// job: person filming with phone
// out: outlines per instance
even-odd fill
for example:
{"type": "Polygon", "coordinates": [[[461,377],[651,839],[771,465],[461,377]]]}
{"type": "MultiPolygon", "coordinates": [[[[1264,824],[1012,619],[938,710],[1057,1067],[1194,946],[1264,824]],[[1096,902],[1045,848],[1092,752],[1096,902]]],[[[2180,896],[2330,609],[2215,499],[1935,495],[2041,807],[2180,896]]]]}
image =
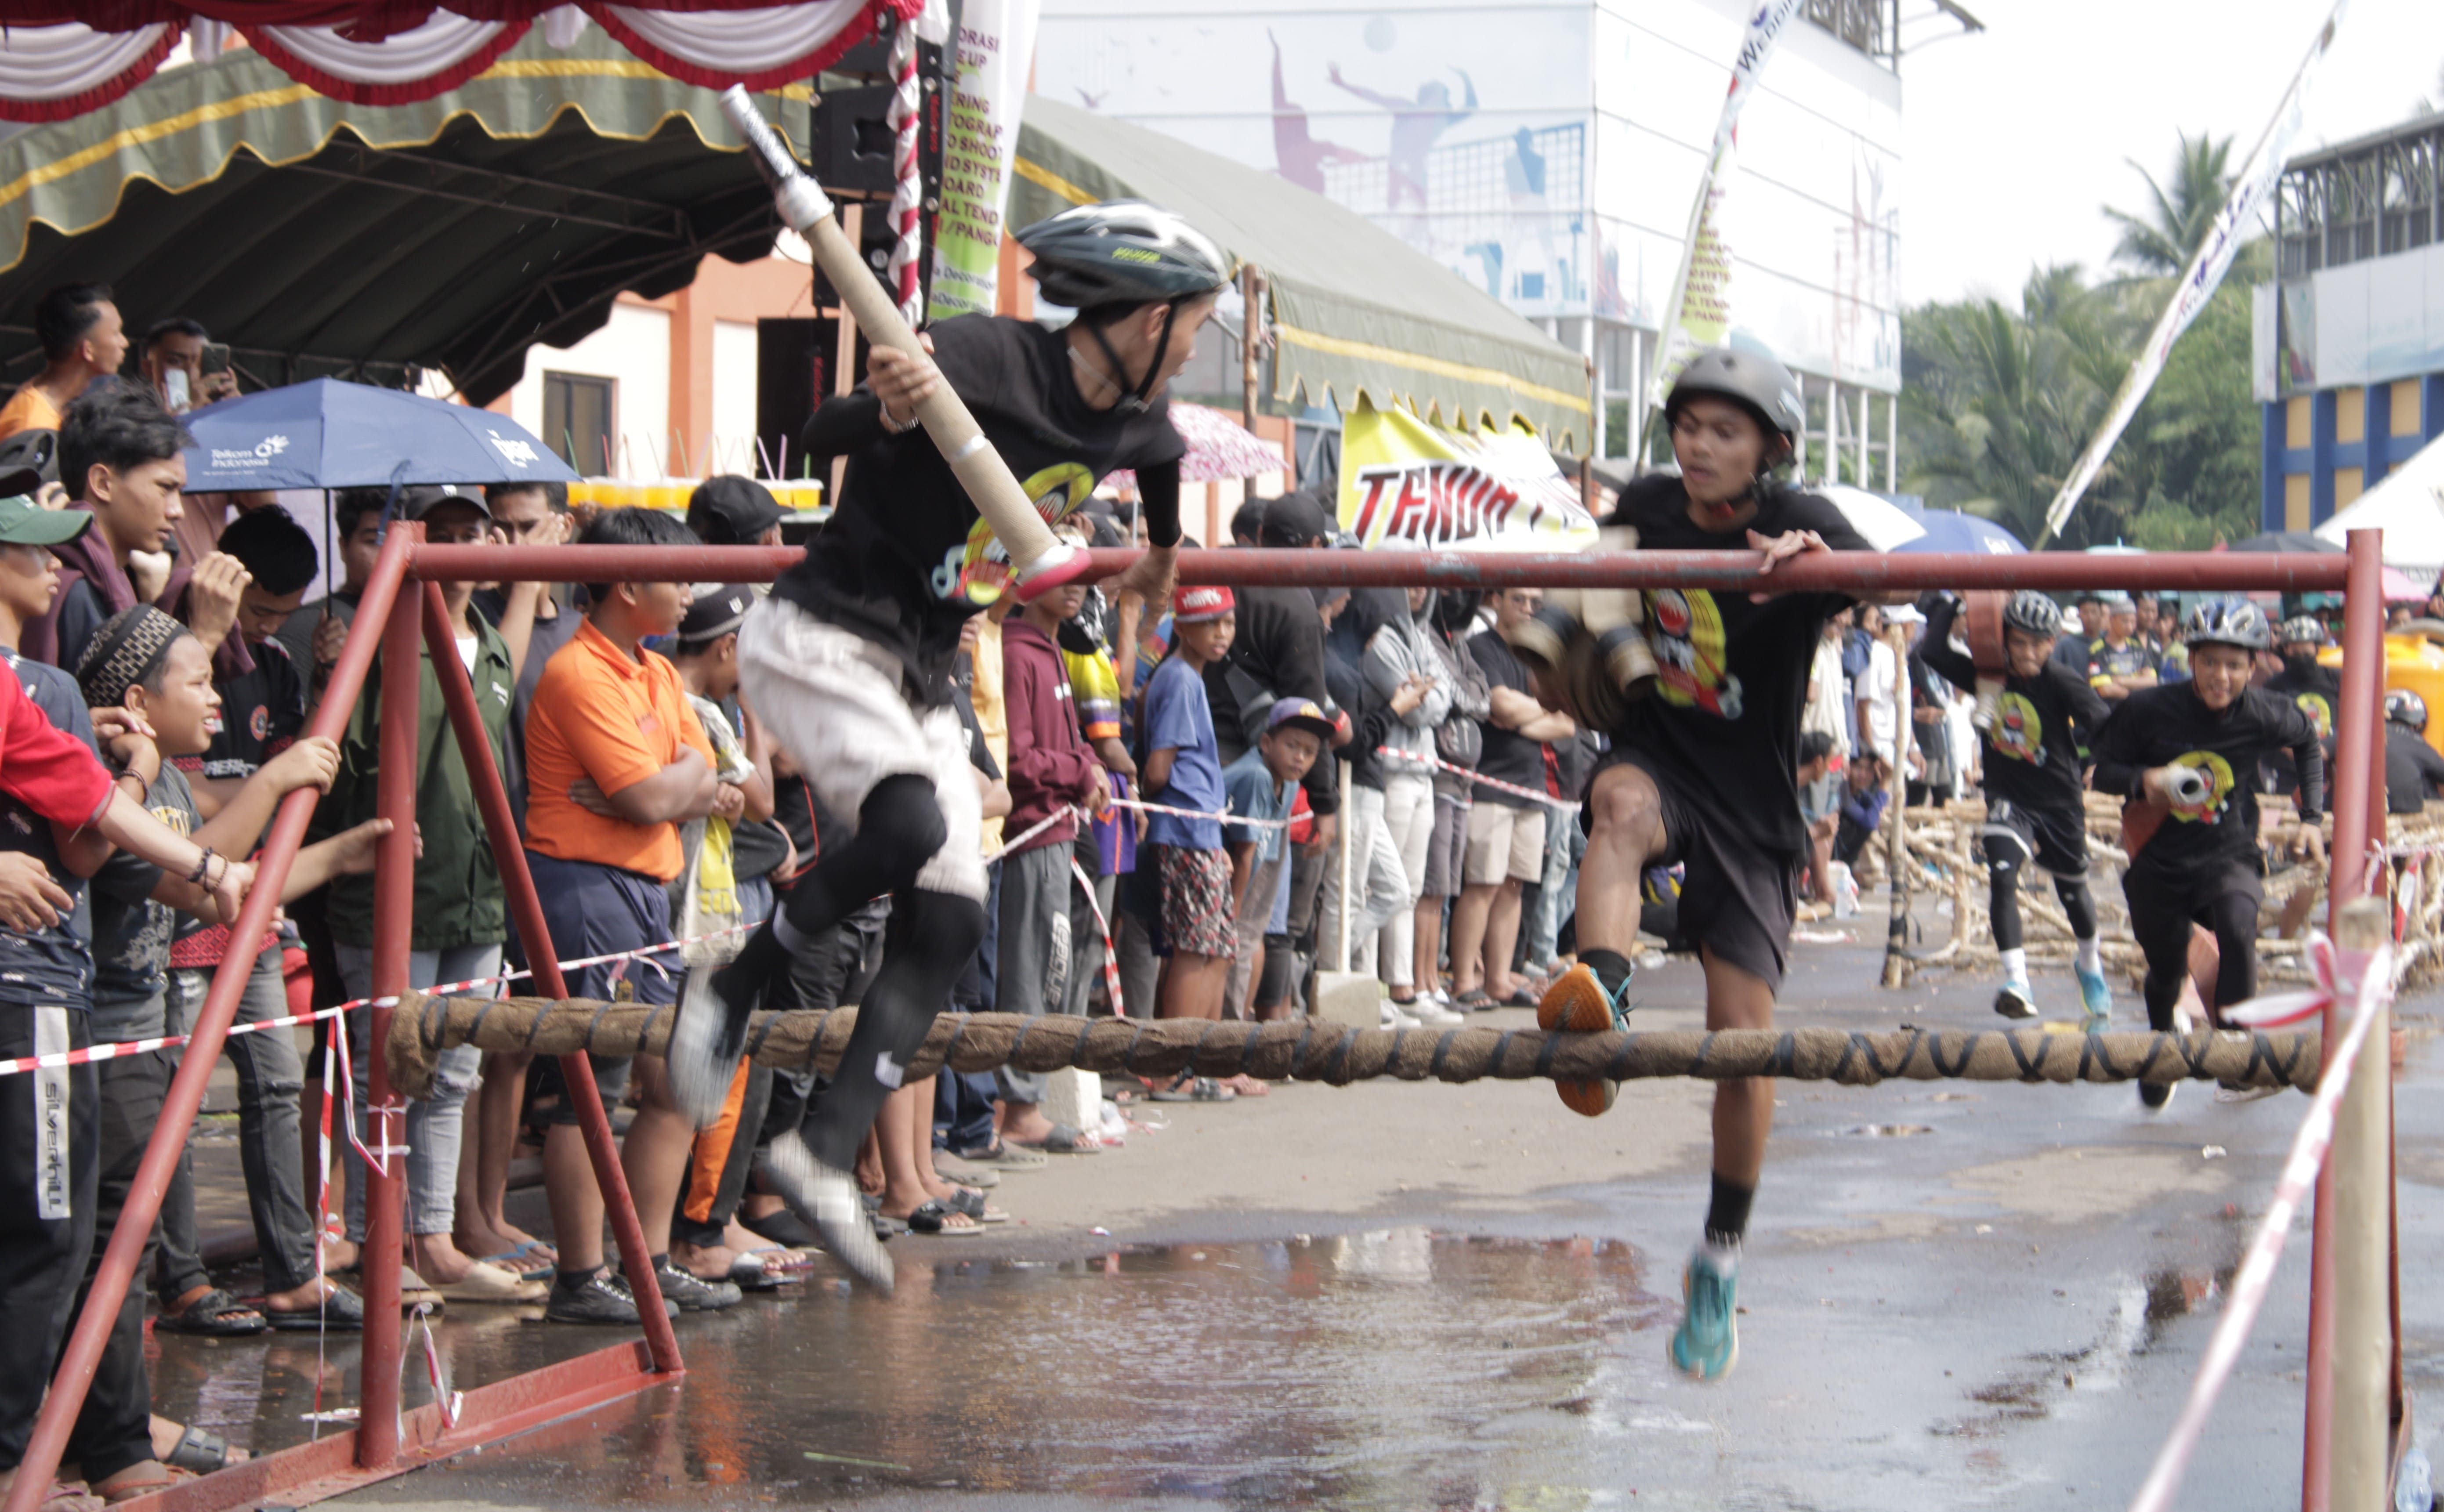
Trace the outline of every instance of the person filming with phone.
{"type": "Polygon", "coordinates": [[[141,372],[173,415],[236,396],[238,389],[227,344],[211,341],[206,327],[190,318],[175,317],[156,323],[144,334],[140,361],[141,372]]]}

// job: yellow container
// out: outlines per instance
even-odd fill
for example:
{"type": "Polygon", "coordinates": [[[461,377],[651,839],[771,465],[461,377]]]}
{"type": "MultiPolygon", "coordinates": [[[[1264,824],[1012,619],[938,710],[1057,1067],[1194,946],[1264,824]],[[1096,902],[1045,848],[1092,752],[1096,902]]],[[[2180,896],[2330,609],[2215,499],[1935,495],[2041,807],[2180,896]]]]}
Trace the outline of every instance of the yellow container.
{"type": "MultiPolygon", "coordinates": [[[[2385,637],[2385,665],[2382,684],[2385,690],[2405,689],[2419,694],[2431,713],[2425,737],[2429,745],[2444,754],[2444,649],[2423,636],[2390,635],[2385,637]]],[[[2339,647],[2328,647],[2318,655],[2321,665],[2340,668],[2344,655],[2339,647]]]]}
{"type": "MultiPolygon", "coordinates": [[[[684,515],[693,492],[704,480],[681,478],[640,480],[588,478],[568,485],[568,494],[571,504],[590,504],[606,508],[643,507],[684,515]]],[[[779,506],[805,514],[819,513],[823,507],[824,484],[812,480],[795,481],[766,481],[779,506]]]]}

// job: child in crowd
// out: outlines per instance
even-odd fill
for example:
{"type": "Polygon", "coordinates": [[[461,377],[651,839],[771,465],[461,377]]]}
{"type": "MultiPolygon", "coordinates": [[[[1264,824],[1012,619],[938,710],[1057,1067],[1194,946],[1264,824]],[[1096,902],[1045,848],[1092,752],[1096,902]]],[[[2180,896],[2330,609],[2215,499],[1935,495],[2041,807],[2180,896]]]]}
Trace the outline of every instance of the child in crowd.
{"type": "Polygon", "coordinates": [[[1291,958],[1286,931],[1287,896],[1284,875],[1287,849],[1281,827],[1246,821],[1287,820],[1296,788],[1335,735],[1336,723],[1312,700],[1286,696],[1274,704],[1256,745],[1222,771],[1231,820],[1223,826],[1231,859],[1231,895],[1235,901],[1236,952],[1232,973],[1255,980],[1249,999],[1251,1016],[1260,1021],[1283,1017],[1288,993],[1291,958]]]}
{"type": "MultiPolygon", "coordinates": [[[[1008,778],[1013,805],[1005,826],[1009,835],[1021,836],[1048,818],[1053,821],[1004,856],[998,918],[996,1001],[999,1011],[1032,1015],[1065,1009],[1068,958],[1070,868],[1076,826],[1069,808],[1081,805],[1099,818],[1109,809],[1111,794],[1103,766],[1083,737],[1057,639],[1064,622],[1075,617],[1084,601],[1085,586],[1073,583],[1051,590],[1025,606],[1003,625],[1003,649],[1009,750],[1008,778]]],[[[1012,1143],[1060,1153],[1096,1149],[1083,1132],[1050,1122],[1039,1110],[1044,1085],[1043,1075],[1005,1068],[998,1075],[1002,1097],[1001,1134],[1012,1143]]]]}
{"type": "MultiPolygon", "coordinates": [[[[721,790],[713,750],[670,662],[641,646],[644,638],[675,634],[693,599],[688,584],[654,581],[589,584],[587,621],[546,667],[536,690],[526,738],[528,763],[528,854],[553,950],[564,957],[595,957],[670,942],[668,885],[683,869],[679,824],[713,812],[721,790]]],[[[562,1096],[545,1147],[546,1184],[559,1253],[559,1275],[546,1311],[552,1321],[636,1326],[640,1316],[626,1281],[603,1272],[603,1202],[578,1128],[574,1097],[562,1096]]],[[[643,1102],[622,1145],[622,1162],[666,1307],[703,1310],[735,1305],[742,1294],[730,1282],[707,1283],[670,1263],[666,1246],[696,1126],[670,1101],[661,1060],[637,1060],[643,1102]]],[[[585,531],[582,544],[672,547],[696,544],[677,519],[645,507],[606,510],[585,531]]],[[[639,1002],[671,1003],[676,983],[658,972],[600,965],[569,973],[565,986],[572,997],[609,1000],[632,986],[639,1002]]],[[[628,1088],[629,1060],[595,1057],[591,1064],[604,1107],[616,1107],[628,1088]]]]}
{"type": "MultiPolygon", "coordinates": [[[[1225,984],[1236,948],[1231,855],[1224,849],[1220,821],[1150,814],[1137,877],[1138,916],[1152,924],[1157,952],[1162,957],[1157,1017],[1220,1019],[1225,984]]],[[[1144,779],[1149,802],[1207,814],[1221,811],[1226,798],[1217,739],[1203,684],[1205,668],[1226,655],[1235,630],[1233,597],[1225,586],[1190,586],[1174,593],[1173,645],[1146,682],[1143,720],[1144,779]]]]}

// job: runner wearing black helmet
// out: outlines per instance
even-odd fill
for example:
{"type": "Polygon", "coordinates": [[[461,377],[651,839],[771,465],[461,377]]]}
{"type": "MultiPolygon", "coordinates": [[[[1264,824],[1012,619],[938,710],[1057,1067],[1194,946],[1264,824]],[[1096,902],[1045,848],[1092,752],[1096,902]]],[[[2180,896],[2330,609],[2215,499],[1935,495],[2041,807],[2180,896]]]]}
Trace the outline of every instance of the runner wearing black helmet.
{"type": "Polygon", "coordinates": [[[668,1059],[675,1097],[702,1125],[718,1116],[742,1051],[750,1012],[847,913],[886,893],[894,898],[881,969],[867,991],[838,1071],[803,1128],[774,1140],[767,1171],[833,1254],[857,1275],[887,1291],[893,1271],[867,1221],[851,1171],[859,1145],[982,937],[988,886],[979,845],[980,804],[949,675],[963,622],[1003,595],[1011,564],[939,452],[917,428],[916,405],[944,381],[956,392],[1049,525],[1081,508],[1106,472],[1135,469],[1151,545],[1119,585],[1158,602],[1168,594],[1178,536],[1179,436],[1170,423],[1164,386],[1184,366],[1231,267],[1221,250],[1176,215],[1139,201],[1076,208],[1017,233],[1046,300],[1078,312],[1064,331],[1018,319],[966,315],[933,327],[921,358],[877,344],[861,389],[823,402],[803,433],[806,455],[848,457],[836,511],[806,555],[750,613],[739,634],[742,692],[829,810],[853,823],[853,839],[826,851],[732,964],[686,982],[668,1059]]]}
{"type": "MultiPolygon", "coordinates": [[[[1613,746],[1592,781],[1585,808],[1591,833],[1578,890],[1579,963],[1549,988],[1538,1010],[1546,1029],[1602,1030],[1625,1023],[1645,869],[1684,862],[1678,933],[1701,946],[1709,1028],[1770,1026],[1795,911],[1795,875],[1809,843],[1794,781],[1807,680],[1824,622],[1852,600],[1841,593],[1764,594],[1663,590],[1642,594],[1644,636],[1656,668],[1651,692],[1615,707],[1608,718],[1613,746]]],[[[1753,351],[1700,352],[1681,373],[1665,404],[1680,475],[1642,478],[1621,492],[1609,523],[1635,528],[1641,549],[1759,548],[1767,568],[1806,552],[1870,548],[1831,503],[1780,483],[1775,470],[1790,461],[1805,415],[1797,380],[1775,360],[1753,351]]],[[[1677,1369],[1704,1379],[1725,1374],[1736,1360],[1735,1292],[1740,1247],[1772,1119],[1772,1081],[1759,1079],[1719,1083],[1713,1116],[1713,1193],[1700,1245],[1683,1275],[1687,1311],[1669,1351],[1677,1369]]],[[[1611,1104],[1611,1083],[1562,1083],[1564,1101],[1590,1116],[1611,1104]]],[[[1563,680],[1540,672],[1540,696],[1563,701],[1563,680]]]]}
{"type": "MultiPolygon", "coordinates": [[[[2308,716],[2317,728],[2329,764],[2333,755],[2336,713],[2341,704],[2340,669],[2321,664],[2320,655],[2327,642],[2324,625],[2314,618],[2304,614],[2285,620],[2278,629],[2276,642],[2283,667],[2263,685],[2268,691],[2284,696],[2308,716]]],[[[2261,765],[2263,791],[2290,794],[2297,789],[2297,772],[2287,751],[2276,750],[2261,765]]]]}
{"type": "MultiPolygon", "coordinates": [[[[2263,611],[2244,599],[2210,599],[2191,610],[2182,629],[2191,655],[2192,681],[2134,691],[2109,720],[2095,744],[2094,788],[2125,799],[2123,842],[2132,858],[2122,879],[2134,934],[2146,958],[2145,997],[2152,1027],[2170,1031],[2188,967],[2194,925],[2212,930],[2220,957],[2210,1016],[2254,994],[2257,921],[2263,894],[2256,792],[2246,778],[2269,752],[2287,747],[2299,770],[2301,815],[2311,820],[2324,813],[2324,762],[2314,723],[2283,696],[2249,685],[2257,654],[2271,648],[2271,631],[2263,611]]],[[[2174,1084],[2141,1083],[2140,1099],[2151,1110],[2169,1102],[2174,1084]]],[[[2306,851],[2307,825],[2294,849],[2306,851]]]]}
{"type": "Polygon", "coordinates": [[[2444,792],[2444,758],[2424,739],[2429,717],[2424,698],[2411,689],[2389,689],[2384,697],[2387,812],[2397,814],[2418,814],[2428,800],[2444,792]]]}
{"type": "MultiPolygon", "coordinates": [[[[2108,708],[2085,679],[2051,655],[2063,623],[2061,610],[2052,599],[2032,590],[2020,590],[2003,611],[2008,671],[1983,729],[1988,820],[1979,839],[1990,876],[1990,925],[2006,975],[1994,1009],[2008,1018],[2027,1019],[2038,1012],[2027,973],[2017,894],[2023,871],[2032,862],[2049,872],[2077,942],[2075,970],[2090,1029],[2099,1031],[2110,1021],[2111,993],[2102,972],[2094,904],[2086,884],[2087,857],[2082,747],[2092,742],[2107,717],[2108,708]]],[[[1957,686],[1968,686],[1977,669],[1949,639],[1960,604],[1947,595],[1934,608],[1920,651],[1927,665],[1957,686]]]]}

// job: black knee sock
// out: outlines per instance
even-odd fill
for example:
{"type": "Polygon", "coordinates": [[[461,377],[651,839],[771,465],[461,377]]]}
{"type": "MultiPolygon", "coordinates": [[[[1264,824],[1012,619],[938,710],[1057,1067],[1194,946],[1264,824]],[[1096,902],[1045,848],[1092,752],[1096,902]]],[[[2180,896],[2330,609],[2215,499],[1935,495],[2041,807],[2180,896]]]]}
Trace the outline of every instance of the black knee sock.
{"type": "Polygon", "coordinates": [[[1736,1248],[1741,1245],[1756,1189],[1732,1183],[1718,1172],[1712,1175],[1712,1188],[1709,1210],[1705,1221],[1704,1237],[1707,1243],[1724,1248],[1736,1248]]]}
{"type": "Polygon", "coordinates": [[[900,1085],[904,1069],[923,1042],[968,960],[982,941],[985,924],[982,905],[963,896],[912,890],[896,894],[884,942],[882,968],[863,995],[856,1023],[830,1085],[812,1102],[802,1133],[814,1156],[826,1167],[844,1171],[853,1169],[859,1148],[887,1097],[900,1085]]]}
{"type": "Polygon", "coordinates": [[[2022,922],[2017,902],[2019,865],[2016,859],[1992,858],[1989,860],[1990,881],[1990,915],[1994,943],[1998,950],[2020,949],[2023,943],[2022,922]]]}
{"type": "Polygon", "coordinates": [[[2085,940],[2094,938],[2099,933],[2094,903],[2085,879],[2077,877],[2056,876],[2055,888],[2076,939],[2085,940]]]}
{"type": "Polygon", "coordinates": [[[1609,997],[1617,999],[1623,986],[1634,974],[1634,963],[1621,953],[1601,948],[1589,948],[1579,952],[1579,961],[1589,968],[1609,997]]]}
{"type": "Polygon", "coordinates": [[[919,869],[942,845],[948,834],[930,778],[904,773],[879,782],[860,807],[860,829],[848,842],[824,856],[790,890],[774,918],[755,930],[736,959],[714,974],[714,989],[734,1011],[752,1007],[771,982],[787,973],[791,957],[872,898],[910,886],[919,869]]]}

